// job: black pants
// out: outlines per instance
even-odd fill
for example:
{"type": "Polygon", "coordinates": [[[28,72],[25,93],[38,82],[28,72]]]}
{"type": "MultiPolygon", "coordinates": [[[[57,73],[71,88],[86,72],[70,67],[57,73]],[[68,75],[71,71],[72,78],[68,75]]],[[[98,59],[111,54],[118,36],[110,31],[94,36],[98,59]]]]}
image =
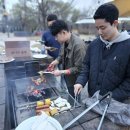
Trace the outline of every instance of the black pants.
{"type": "MultiPolygon", "coordinates": [[[[75,87],[67,87],[69,92],[71,96],[75,99],[74,88],[75,87]]],[[[78,97],[76,99],[80,104],[81,100],[81,95],[80,94],[76,96],[78,97]]]]}
{"type": "Polygon", "coordinates": [[[70,86],[72,87],[67,86],[69,92],[73,98],[75,98],[74,89],[74,87],[70,86]]]}
{"type": "MultiPolygon", "coordinates": [[[[67,78],[63,76],[62,78],[63,78],[66,83],[67,88],[70,95],[74,98],[75,98],[74,89],[74,84],[67,82],[68,81],[67,78]]],[[[77,95],[77,101],[81,102],[79,101],[81,101],[80,95],[81,94],[77,95]]]]}

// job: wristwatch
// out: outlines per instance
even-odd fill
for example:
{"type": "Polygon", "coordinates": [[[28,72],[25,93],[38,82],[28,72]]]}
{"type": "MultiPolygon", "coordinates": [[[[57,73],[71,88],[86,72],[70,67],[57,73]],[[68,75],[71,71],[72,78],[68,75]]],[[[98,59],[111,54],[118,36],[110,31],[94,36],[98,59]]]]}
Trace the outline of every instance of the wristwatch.
{"type": "Polygon", "coordinates": [[[65,74],[65,70],[62,70],[62,74],[65,74]]]}

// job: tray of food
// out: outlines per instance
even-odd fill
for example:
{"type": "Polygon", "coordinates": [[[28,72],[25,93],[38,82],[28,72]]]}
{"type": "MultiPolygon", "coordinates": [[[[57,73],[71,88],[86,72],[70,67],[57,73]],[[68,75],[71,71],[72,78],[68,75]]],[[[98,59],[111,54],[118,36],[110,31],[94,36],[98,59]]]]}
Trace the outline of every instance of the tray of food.
{"type": "Polygon", "coordinates": [[[33,58],[40,59],[47,58],[47,55],[45,54],[35,54],[34,53],[33,58]]]}
{"type": "Polygon", "coordinates": [[[7,63],[11,62],[15,60],[13,57],[8,57],[5,55],[0,55],[0,63],[7,63]]]}
{"type": "MultiPolygon", "coordinates": [[[[71,110],[76,109],[72,106],[74,106],[74,102],[75,102],[73,98],[69,94],[65,94],[63,95],[50,98],[46,98],[46,99],[39,100],[31,104],[27,104],[17,108],[16,112],[17,118],[18,123],[20,123],[24,120],[32,116],[39,115],[43,112],[44,112],[48,115],[54,117],[52,116],[58,115],[62,113],[67,112],[71,110]]],[[[77,101],[76,103],[76,108],[77,108],[81,106],[80,105],[77,101]]]]}
{"type": "Polygon", "coordinates": [[[53,100],[49,99],[45,99],[44,101],[37,101],[36,108],[36,114],[38,115],[42,113],[44,111],[47,115],[52,116],[61,112],[65,111],[70,110],[72,106],[70,104],[67,100],[61,97],[59,97],[53,100]]]}
{"type": "Polygon", "coordinates": [[[35,107],[36,111],[36,114],[41,114],[42,112],[43,111],[47,113],[48,115],[53,116],[60,113],[71,110],[72,109],[80,107],[81,105],[76,101],[74,99],[69,93],[65,93],[61,95],[56,97],[56,98],[51,99],[49,98],[50,99],[41,100],[37,102],[36,103],[36,109],[35,107]]]}

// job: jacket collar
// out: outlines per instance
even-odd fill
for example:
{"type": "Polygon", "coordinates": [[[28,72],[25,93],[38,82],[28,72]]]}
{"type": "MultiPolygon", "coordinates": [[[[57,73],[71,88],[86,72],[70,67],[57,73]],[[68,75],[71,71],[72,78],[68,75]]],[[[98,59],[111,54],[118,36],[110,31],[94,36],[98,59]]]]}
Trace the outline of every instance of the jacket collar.
{"type": "Polygon", "coordinates": [[[70,50],[72,49],[73,43],[73,38],[74,36],[71,32],[71,36],[67,43],[68,45],[67,49],[70,50]]]}
{"type": "Polygon", "coordinates": [[[130,36],[127,31],[123,31],[125,32],[118,33],[120,34],[113,40],[109,42],[105,40],[100,36],[100,40],[106,44],[106,48],[109,48],[115,43],[124,41],[130,38],[130,36]]]}

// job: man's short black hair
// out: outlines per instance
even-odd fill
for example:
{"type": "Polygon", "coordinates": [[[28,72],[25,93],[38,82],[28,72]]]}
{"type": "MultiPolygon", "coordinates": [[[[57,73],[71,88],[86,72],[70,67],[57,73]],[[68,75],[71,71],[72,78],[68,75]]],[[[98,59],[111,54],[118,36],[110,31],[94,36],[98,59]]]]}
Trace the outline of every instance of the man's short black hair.
{"type": "Polygon", "coordinates": [[[104,4],[100,6],[99,7],[96,11],[93,17],[95,20],[98,19],[104,19],[112,25],[115,20],[118,20],[119,15],[119,11],[117,7],[114,5],[110,3],[106,3],[108,4],[104,4]]]}
{"type": "Polygon", "coordinates": [[[57,16],[54,14],[49,14],[47,17],[47,21],[49,22],[50,21],[57,20],[57,16]]]}
{"type": "Polygon", "coordinates": [[[55,20],[51,26],[50,25],[50,30],[53,36],[54,35],[55,36],[63,30],[68,31],[69,31],[69,27],[68,27],[67,23],[62,20],[56,20],[56,22],[55,20]]]}

